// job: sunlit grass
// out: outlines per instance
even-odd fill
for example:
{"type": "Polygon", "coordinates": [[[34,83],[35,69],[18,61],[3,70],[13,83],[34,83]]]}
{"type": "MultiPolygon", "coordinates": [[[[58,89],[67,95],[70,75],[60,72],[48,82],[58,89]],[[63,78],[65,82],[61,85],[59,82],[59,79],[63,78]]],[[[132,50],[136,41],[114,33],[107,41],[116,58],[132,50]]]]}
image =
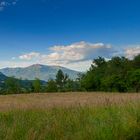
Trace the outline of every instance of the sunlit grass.
{"type": "MultiPolygon", "coordinates": [[[[2,111],[0,114],[0,140],[128,140],[139,140],[140,136],[140,101],[132,98],[131,102],[126,102],[125,100],[121,100],[121,95],[119,95],[120,101],[113,104],[111,98],[110,100],[106,99],[101,101],[105,103],[101,105],[97,104],[95,106],[91,104],[77,105],[72,104],[72,105],[66,106],[62,104],[64,106],[55,106],[47,108],[41,107],[43,108],[33,108],[29,109],[25,108],[18,109],[14,109],[10,111],[2,111]]],[[[129,99],[128,97],[125,94],[125,97],[129,99]]],[[[114,101],[115,103],[115,98],[114,101]]]]}

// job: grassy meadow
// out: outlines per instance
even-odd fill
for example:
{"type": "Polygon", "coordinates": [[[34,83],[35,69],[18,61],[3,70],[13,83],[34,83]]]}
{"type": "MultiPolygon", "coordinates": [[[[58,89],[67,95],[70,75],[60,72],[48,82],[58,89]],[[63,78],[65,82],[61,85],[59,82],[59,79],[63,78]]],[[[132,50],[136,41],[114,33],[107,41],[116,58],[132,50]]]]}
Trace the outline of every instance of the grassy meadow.
{"type": "Polygon", "coordinates": [[[0,96],[0,140],[140,140],[140,94],[132,93],[134,94],[126,93],[124,94],[114,93],[60,93],[53,93],[49,94],[29,94],[0,96]]]}

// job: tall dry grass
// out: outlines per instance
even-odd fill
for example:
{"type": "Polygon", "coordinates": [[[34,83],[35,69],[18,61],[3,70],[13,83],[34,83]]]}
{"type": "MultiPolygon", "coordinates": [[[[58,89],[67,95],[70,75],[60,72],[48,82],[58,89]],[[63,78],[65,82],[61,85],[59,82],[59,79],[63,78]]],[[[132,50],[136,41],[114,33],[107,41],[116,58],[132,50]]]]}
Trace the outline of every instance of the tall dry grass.
{"type": "Polygon", "coordinates": [[[85,93],[59,93],[41,94],[30,94],[12,95],[0,96],[0,111],[14,110],[17,109],[43,109],[55,107],[62,107],[79,106],[103,106],[108,104],[115,105],[122,105],[128,103],[139,102],[140,100],[140,94],[135,93],[131,94],[127,93],[123,94],[119,93],[94,93],[96,92],[90,93],[85,93]]]}
{"type": "Polygon", "coordinates": [[[0,99],[0,140],[139,140],[140,136],[140,94],[123,94],[87,93],[86,94],[80,93],[68,93],[66,94],[43,94],[21,95],[1,96],[0,99]]]}

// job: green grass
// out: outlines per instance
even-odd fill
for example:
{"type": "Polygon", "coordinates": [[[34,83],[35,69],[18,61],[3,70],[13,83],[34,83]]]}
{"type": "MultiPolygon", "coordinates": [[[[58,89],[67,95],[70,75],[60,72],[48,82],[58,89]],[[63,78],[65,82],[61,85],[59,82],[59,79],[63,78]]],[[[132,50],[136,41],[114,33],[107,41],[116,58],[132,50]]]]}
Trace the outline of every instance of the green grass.
{"type": "Polygon", "coordinates": [[[118,105],[110,105],[95,107],[87,107],[89,106],[81,107],[82,106],[76,107],[67,107],[69,108],[62,107],[58,107],[42,110],[19,110],[11,111],[0,113],[0,140],[128,140],[140,140],[140,103],[130,103],[132,104],[118,105]]]}

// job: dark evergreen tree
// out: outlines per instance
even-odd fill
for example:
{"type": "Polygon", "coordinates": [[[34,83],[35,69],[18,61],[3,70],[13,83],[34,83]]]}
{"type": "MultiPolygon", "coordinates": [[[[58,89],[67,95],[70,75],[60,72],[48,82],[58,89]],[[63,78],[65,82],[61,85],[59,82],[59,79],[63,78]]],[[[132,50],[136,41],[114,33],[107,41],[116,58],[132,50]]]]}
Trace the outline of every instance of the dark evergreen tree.
{"type": "Polygon", "coordinates": [[[64,74],[62,70],[59,70],[56,75],[56,83],[59,91],[64,91],[65,89],[65,83],[66,85],[68,78],[69,80],[69,76],[66,74],[64,74]]]}

